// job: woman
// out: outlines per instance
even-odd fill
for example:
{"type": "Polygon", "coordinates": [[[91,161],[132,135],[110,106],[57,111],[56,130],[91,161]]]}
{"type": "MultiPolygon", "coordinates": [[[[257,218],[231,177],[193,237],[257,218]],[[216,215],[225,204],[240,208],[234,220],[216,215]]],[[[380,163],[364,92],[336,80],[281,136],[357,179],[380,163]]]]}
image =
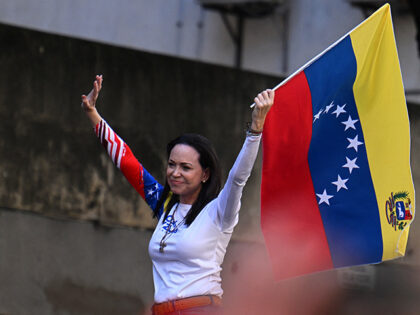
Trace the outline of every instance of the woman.
{"type": "Polygon", "coordinates": [[[146,171],[133,155],[129,147],[112,130],[97,112],[95,104],[102,86],[102,76],[96,76],[92,90],[87,96],[82,94],[82,106],[97,135],[115,164],[154,211],[158,223],[149,244],[149,253],[153,263],[153,274],[155,290],[155,303],[152,308],[153,314],[217,314],[220,310],[222,291],[220,273],[224,256],[235,225],[237,224],[242,190],[249,176],[255,161],[266,116],[274,101],[274,91],[270,90],[263,91],[254,99],[255,103],[252,114],[252,121],[244,144],[229,175],[224,188],[220,191],[221,182],[219,162],[213,148],[207,139],[199,135],[185,134],[170,142],[167,147],[168,161],[166,172],[166,181],[163,187],[146,171]]]}

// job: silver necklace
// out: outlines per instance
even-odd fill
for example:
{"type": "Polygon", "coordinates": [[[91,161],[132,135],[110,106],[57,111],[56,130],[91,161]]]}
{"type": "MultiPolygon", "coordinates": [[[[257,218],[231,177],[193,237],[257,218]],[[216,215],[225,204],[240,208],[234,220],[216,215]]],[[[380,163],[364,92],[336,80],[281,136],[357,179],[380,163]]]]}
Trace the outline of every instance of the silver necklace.
{"type": "Polygon", "coordinates": [[[159,244],[159,251],[160,253],[164,253],[164,249],[167,245],[166,243],[167,239],[175,233],[171,233],[171,231],[175,231],[184,223],[185,219],[185,216],[175,227],[175,228],[171,230],[171,228],[175,223],[175,214],[178,208],[179,204],[179,202],[172,215],[172,217],[170,221],[169,226],[161,240],[159,244]]]}

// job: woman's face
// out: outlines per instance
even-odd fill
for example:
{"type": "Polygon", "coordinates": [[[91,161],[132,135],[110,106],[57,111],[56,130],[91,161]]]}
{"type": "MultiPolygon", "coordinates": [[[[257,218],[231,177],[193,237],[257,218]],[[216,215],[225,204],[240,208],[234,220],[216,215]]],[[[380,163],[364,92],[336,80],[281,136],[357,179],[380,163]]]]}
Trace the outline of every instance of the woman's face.
{"type": "Polygon", "coordinates": [[[209,169],[204,170],[199,163],[199,153],[191,146],[184,144],[176,144],[170,152],[166,173],[168,184],[172,192],[179,195],[181,203],[191,204],[195,202],[201,189],[203,181],[207,180],[209,176],[209,169]]]}

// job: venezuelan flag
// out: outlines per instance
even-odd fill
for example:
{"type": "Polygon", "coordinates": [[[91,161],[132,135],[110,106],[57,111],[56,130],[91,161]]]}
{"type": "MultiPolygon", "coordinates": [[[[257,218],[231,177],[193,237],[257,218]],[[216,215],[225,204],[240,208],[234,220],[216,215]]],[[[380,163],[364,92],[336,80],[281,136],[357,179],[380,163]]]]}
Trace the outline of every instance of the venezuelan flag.
{"type": "Polygon", "coordinates": [[[263,136],[263,168],[261,194],[261,224],[268,251],[276,278],[280,279],[323,270],[347,266],[376,263],[404,255],[410,224],[414,216],[414,189],[410,166],[410,139],[408,115],[391,19],[390,6],[386,4],[344,37],[331,46],[282,83],[276,89],[275,103],[267,118],[263,136]]]}

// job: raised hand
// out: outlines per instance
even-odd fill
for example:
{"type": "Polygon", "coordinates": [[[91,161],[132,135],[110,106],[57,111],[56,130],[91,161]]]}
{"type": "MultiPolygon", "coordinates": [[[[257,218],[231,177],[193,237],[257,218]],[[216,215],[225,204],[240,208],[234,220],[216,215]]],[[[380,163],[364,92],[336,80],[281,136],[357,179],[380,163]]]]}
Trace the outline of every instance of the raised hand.
{"type": "Polygon", "coordinates": [[[95,81],[93,83],[93,88],[87,96],[85,95],[81,95],[82,101],[81,107],[87,112],[92,111],[95,109],[96,101],[98,97],[100,91],[102,87],[102,83],[103,79],[102,75],[96,75],[95,81]]]}
{"type": "Polygon", "coordinates": [[[96,109],[96,101],[98,97],[100,91],[102,87],[102,82],[103,80],[102,75],[97,75],[94,82],[93,83],[93,88],[87,96],[82,94],[81,99],[82,97],[82,102],[81,106],[85,112],[93,127],[95,127],[101,120],[102,119],[96,109]]]}
{"type": "Polygon", "coordinates": [[[262,132],[266,116],[274,102],[275,90],[267,89],[257,95],[254,99],[255,105],[253,109],[252,116],[251,129],[256,132],[262,132]]]}

